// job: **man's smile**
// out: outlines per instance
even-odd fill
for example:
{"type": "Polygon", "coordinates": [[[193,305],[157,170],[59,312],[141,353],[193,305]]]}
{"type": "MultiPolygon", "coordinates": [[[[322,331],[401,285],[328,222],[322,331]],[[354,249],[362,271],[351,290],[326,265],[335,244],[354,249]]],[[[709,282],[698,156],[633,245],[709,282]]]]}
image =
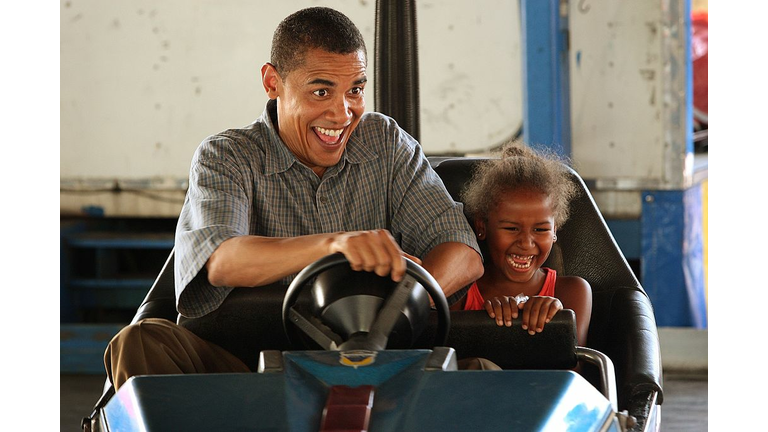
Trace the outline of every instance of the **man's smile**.
{"type": "Polygon", "coordinates": [[[340,140],[345,128],[337,129],[328,129],[320,127],[312,127],[313,130],[323,143],[330,145],[337,144],[340,140]]]}

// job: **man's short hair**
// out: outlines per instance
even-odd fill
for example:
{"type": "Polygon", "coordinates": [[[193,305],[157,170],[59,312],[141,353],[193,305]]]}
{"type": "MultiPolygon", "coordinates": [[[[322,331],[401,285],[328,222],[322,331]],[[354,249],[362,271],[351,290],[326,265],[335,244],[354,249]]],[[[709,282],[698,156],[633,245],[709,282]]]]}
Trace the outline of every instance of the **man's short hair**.
{"type": "Polygon", "coordinates": [[[342,54],[349,54],[362,50],[367,60],[367,53],[364,40],[359,30],[347,16],[333,9],[325,7],[311,7],[296,12],[288,16],[278,25],[273,37],[270,62],[281,76],[285,76],[302,64],[305,55],[308,50],[318,48],[331,53],[342,54]]]}

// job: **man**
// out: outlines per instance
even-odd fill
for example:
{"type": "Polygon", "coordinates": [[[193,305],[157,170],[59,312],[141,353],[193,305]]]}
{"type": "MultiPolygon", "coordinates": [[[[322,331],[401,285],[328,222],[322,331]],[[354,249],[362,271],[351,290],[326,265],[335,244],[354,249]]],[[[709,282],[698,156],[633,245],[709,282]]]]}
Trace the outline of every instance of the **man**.
{"type": "MultiPolygon", "coordinates": [[[[388,117],[375,113],[364,113],[367,55],[361,33],[347,17],[333,9],[317,7],[301,10],[286,18],[278,27],[273,38],[271,61],[262,67],[262,83],[270,99],[262,116],[246,128],[226,131],[206,139],[197,150],[192,161],[189,190],[178,223],[175,247],[175,277],[178,311],[186,317],[200,317],[216,309],[234,287],[256,287],[279,281],[287,284],[302,268],[328,254],[342,252],[355,270],[371,271],[399,282],[405,271],[405,255],[422,264],[436,279],[448,296],[482,276],[483,268],[477,243],[460,207],[452,199],[422,153],[419,144],[388,117]]],[[[140,374],[248,371],[234,355],[165,320],[146,320],[123,329],[110,344],[104,357],[108,375],[117,388],[132,375],[140,374]]]]}

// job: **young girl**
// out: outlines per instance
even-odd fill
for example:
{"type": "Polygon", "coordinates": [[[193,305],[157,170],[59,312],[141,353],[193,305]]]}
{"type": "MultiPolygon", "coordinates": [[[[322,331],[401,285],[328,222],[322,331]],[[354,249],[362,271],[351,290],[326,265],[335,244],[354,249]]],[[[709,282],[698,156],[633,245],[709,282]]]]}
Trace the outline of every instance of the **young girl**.
{"type": "Polygon", "coordinates": [[[585,280],[577,276],[558,276],[555,270],[541,267],[548,257],[557,238],[556,231],[567,219],[569,202],[578,191],[569,178],[565,167],[557,157],[540,154],[518,143],[510,143],[503,148],[501,157],[481,164],[462,196],[467,211],[474,222],[475,231],[485,255],[485,273],[470,288],[465,296],[451,307],[456,310],[486,310],[491,318],[499,325],[511,326],[522,310],[522,327],[532,335],[541,332],[557,311],[566,308],[574,311],[577,323],[577,343],[585,346],[591,311],[591,288],[585,280]]]}

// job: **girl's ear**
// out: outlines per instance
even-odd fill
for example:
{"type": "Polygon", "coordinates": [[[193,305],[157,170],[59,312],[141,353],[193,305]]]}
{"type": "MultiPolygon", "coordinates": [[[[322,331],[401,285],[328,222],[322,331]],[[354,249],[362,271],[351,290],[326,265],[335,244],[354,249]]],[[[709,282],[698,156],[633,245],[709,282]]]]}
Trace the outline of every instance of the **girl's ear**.
{"type": "Polygon", "coordinates": [[[486,224],[484,219],[482,218],[475,218],[474,221],[475,230],[477,237],[481,240],[485,240],[487,234],[486,229],[486,224]]]}
{"type": "Polygon", "coordinates": [[[270,99],[276,99],[279,95],[279,87],[281,78],[277,72],[274,66],[270,63],[265,63],[261,69],[262,79],[262,83],[267,94],[270,99]]]}

